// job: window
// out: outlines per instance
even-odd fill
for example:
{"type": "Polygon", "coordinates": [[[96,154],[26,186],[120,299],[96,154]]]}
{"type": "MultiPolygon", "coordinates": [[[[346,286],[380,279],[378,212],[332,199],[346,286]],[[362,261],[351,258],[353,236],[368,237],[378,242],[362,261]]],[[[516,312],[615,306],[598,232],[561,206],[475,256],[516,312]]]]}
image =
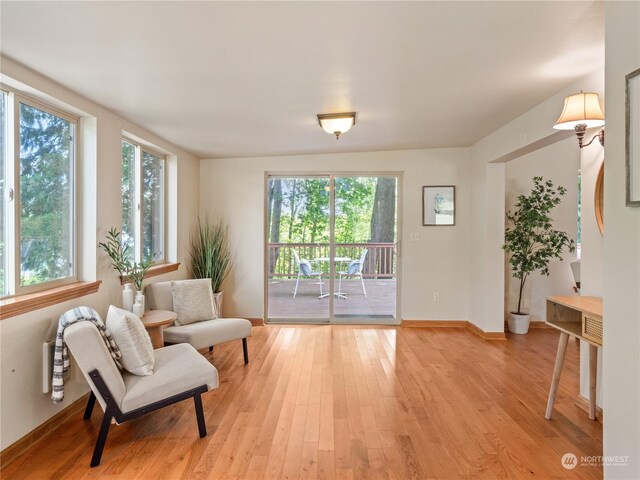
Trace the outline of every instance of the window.
{"type": "Polygon", "coordinates": [[[1,172],[2,199],[0,225],[2,237],[0,295],[14,295],[77,280],[75,212],[76,196],[75,180],[76,150],[75,137],[77,118],[11,93],[3,92],[1,98],[2,137],[1,172]],[[8,128],[14,124],[18,128],[8,128]]]}
{"type": "Polygon", "coordinates": [[[163,224],[164,206],[164,179],[163,174],[164,158],[143,151],[142,172],[142,241],[143,258],[153,257],[155,261],[164,258],[163,224]]]}
{"type": "Polygon", "coordinates": [[[136,261],[151,258],[156,262],[161,262],[165,260],[164,245],[164,214],[165,210],[164,189],[164,176],[165,160],[164,156],[148,148],[128,139],[122,139],[122,239],[123,245],[129,245],[129,260],[136,261]]]}
{"type": "Polygon", "coordinates": [[[134,261],[135,257],[135,241],[137,204],[134,200],[137,198],[136,191],[135,166],[136,146],[123,140],[122,145],[122,239],[123,246],[129,246],[129,258],[126,260],[134,261]]]}

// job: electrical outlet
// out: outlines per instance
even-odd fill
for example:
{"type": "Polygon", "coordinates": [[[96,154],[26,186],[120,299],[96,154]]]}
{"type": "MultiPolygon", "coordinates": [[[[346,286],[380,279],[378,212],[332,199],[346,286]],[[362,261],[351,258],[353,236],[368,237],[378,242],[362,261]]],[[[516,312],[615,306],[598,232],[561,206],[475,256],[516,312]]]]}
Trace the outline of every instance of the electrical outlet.
{"type": "Polygon", "coordinates": [[[418,242],[420,238],[420,237],[419,233],[415,232],[411,232],[409,238],[410,236],[410,241],[414,242],[418,242]]]}
{"type": "Polygon", "coordinates": [[[439,302],[440,300],[440,292],[434,292],[433,295],[433,301],[435,302],[439,302]]]}

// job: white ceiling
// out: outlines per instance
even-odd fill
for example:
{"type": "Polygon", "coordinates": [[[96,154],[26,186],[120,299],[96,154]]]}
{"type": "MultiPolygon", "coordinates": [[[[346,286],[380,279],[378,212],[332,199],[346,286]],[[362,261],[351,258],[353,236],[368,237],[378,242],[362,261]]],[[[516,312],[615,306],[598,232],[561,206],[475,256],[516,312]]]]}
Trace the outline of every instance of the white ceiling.
{"type": "Polygon", "coordinates": [[[604,65],[604,14],[601,2],[124,2],[1,2],[1,52],[202,158],[469,146],[577,79],[604,65]],[[337,141],[318,126],[315,114],[356,110],[358,117],[356,126],[337,141]]]}

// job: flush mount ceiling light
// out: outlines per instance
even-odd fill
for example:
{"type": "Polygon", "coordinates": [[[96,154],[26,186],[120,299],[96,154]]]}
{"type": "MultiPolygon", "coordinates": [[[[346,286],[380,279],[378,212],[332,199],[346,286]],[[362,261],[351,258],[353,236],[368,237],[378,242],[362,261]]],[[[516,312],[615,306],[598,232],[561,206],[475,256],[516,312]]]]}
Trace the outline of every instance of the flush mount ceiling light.
{"type": "Polygon", "coordinates": [[[327,133],[334,134],[338,140],[341,134],[350,130],[355,124],[356,112],[347,112],[349,113],[319,114],[317,116],[319,124],[327,133]]]}
{"type": "Polygon", "coordinates": [[[580,93],[565,97],[563,110],[559,118],[553,127],[554,129],[565,130],[575,129],[580,148],[590,145],[597,136],[602,146],[604,144],[604,127],[586,144],[583,144],[583,139],[587,128],[604,126],[605,122],[605,117],[600,105],[597,93],[580,93]]]}

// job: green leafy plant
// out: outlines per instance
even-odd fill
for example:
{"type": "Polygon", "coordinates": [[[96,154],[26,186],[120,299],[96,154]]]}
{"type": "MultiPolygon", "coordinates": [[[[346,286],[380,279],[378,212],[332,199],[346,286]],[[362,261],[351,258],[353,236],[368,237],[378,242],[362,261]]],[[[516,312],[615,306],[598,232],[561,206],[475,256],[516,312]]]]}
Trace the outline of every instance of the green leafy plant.
{"type": "Polygon", "coordinates": [[[198,225],[190,237],[189,252],[191,259],[191,271],[194,278],[210,278],[213,292],[219,294],[222,283],[228,274],[232,266],[233,260],[229,242],[229,228],[227,223],[221,220],[211,222],[207,219],[203,220],[198,219],[198,225]]]}
{"type": "Polygon", "coordinates": [[[518,196],[515,212],[508,211],[506,217],[510,225],[506,230],[503,248],[510,256],[509,260],[514,278],[520,279],[518,303],[516,314],[523,315],[522,308],[522,298],[524,285],[530,274],[538,271],[544,275],[549,276],[549,263],[552,258],[562,259],[562,252],[565,247],[572,253],[575,249],[575,244],[568,234],[554,229],[550,215],[551,210],[561,203],[561,197],[566,194],[566,189],[561,186],[555,188],[550,180],[545,181],[542,177],[533,177],[534,187],[528,196],[522,195],[518,196]]]}
{"type": "Polygon", "coordinates": [[[110,258],[114,269],[118,271],[122,278],[129,278],[139,292],[142,288],[143,281],[146,274],[153,262],[153,258],[148,258],[138,263],[126,260],[129,256],[130,245],[123,245],[120,238],[121,234],[114,226],[108,232],[106,241],[98,244],[107,254],[110,258]]]}

